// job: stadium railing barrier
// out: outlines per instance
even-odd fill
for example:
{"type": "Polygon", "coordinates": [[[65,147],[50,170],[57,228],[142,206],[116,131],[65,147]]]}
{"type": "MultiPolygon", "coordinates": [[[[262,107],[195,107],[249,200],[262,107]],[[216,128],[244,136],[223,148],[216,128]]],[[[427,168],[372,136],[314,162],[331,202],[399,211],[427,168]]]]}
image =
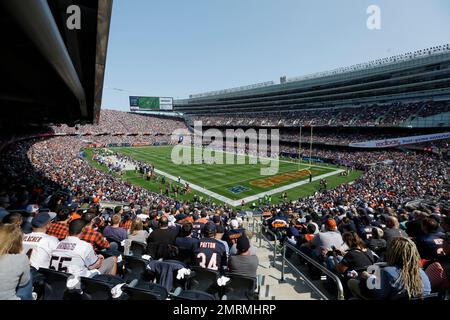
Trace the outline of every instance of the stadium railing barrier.
{"type": "Polygon", "coordinates": [[[277,235],[271,231],[268,227],[269,226],[265,226],[261,223],[258,225],[260,226],[259,233],[259,246],[261,247],[263,238],[268,242],[270,247],[273,248],[273,257],[272,266],[274,267],[276,266],[277,250],[277,235]],[[264,232],[272,236],[274,240],[272,245],[271,241],[264,235],[263,231],[264,229],[264,232]]]}
{"type": "MultiPolygon", "coordinates": [[[[292,245],[286,242],[283,247],[282,252],[281,282],[285,281],[284,280],[285,270],[285,264],[288,264],[290,268],[296,271],[297,273],[302,274],[286,257],[286,249],[288,248],[294,253],[300,256],[304,260],[314,267],[318,269],[323,273],[335,283],[337,288],[337,300],[345,300],[344,295],[344,291],[342,283],[338,276],[324,266],[319,263],[302,252],[292,245]]],[[[313,285],[314,288],[318,288],[317,287],[313,285]]]]}
{"type": "MultiPolygon", "coordinates": [[[[295,254],[296,254],[302,259],[307,262],[313,267],[317,269],[324,274],[336,284],[337,290],[337,300],[345,300],[344,293],[344,289],[341,281],[338,276],[316,261],[289,243],[285,242],[281,250],[281,272],[280,281],[282,284],[285,280],[285,268],[286,264],[307,283],[310,288],[312,289],[325,300],[329,300],[329,297],[321,290],[302,272],[292,263],[286,258],[286,250],[289,249],[295,254]]],[[[275,267],[277,258],[277,238],[276,234],[269,230],[268,226],[264,226],[261,221],[255,224],[255,219],[252,224],[256,226],[256,231],[253,225],[253,232],[257,231],[259,243],[259,247],[261,247],[263,238],[273,250],[273,257],[272,266],[275,267]],[[272,236],[274,240],[269,240],[263,233],[263,231],[272,236]]]]}

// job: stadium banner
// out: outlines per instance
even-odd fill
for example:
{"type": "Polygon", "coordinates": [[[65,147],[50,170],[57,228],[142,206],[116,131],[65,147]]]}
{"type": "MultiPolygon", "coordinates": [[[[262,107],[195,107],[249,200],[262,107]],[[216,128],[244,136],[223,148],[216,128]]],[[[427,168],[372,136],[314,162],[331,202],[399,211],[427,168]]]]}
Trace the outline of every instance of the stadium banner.
{"type": "Polygon", "coordinates": [[[167,97],[146,97],[130,96],[130,109],[133,113],[133,111],[157,111],[161,110],[168,111],[173,111],[173,98],[167,97]]]}
{"type": "Polygon", "coordinates": [[[426,135],[414,136],[398,138],[390,139],[369,141],[358,143],[353,143],[348,146],[358,148],[384,148],[401,146],[405,145],[409,145],[427,142],[441,140],[450,138],[450,132],[446,132],[448,133],[443,133],[426,135]]]}

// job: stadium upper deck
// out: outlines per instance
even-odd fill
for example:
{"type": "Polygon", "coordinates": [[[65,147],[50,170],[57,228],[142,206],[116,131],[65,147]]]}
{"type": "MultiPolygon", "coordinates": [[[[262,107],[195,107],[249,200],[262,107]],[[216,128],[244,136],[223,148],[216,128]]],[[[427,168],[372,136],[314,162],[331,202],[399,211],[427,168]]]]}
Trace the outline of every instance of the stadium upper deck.
{"type": "Polygon", "coordinates": [[[379,60],[368,63],[298,78],[284,80],[279,84],[275,85],[270,82],[257,85],[213,92],[197,95],[191,95],[190,99],[175,101],[175,110],[187,114],[210,114],[212,109],[217,114],[239,113],[252,112],[275,112],[334,107],[408,100],[450,100],[450,45],[445,45],[389,58],[379,60]]]}

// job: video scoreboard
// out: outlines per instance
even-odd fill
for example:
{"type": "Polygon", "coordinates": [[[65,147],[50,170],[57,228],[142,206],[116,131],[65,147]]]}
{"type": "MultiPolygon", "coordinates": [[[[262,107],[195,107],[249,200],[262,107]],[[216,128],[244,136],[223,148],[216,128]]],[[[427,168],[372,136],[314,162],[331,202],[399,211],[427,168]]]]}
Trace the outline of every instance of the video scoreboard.
{"type": "Polygon", "coordinates": [[[132,112],[139,111],[173,111],[173,98],[165,97],[146,97],[130,96],[130,109],[132,112]]]}

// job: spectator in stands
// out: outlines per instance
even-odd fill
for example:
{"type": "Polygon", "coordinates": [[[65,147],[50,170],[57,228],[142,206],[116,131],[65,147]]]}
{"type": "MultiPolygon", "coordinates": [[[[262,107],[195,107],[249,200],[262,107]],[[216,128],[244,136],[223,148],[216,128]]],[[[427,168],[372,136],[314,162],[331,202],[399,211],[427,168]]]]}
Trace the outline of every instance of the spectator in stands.
{"type": "Polygon", "coordinates": [[[199,239],[201,239],[203,231],[204,226],[205,224],[199,220],[201,219],[199,215],[198,214],[194,214],[193,217],[194,222],[193,223],[193,237],[199,239]]]}
{"type": "Polygon", "coordinates": [[[78,276],[91,277],[96,274],[90,271],[97,270],[100,274],[116,275],[117,269],[117,258],[113,256],[106,259],[101,255],[97,255],[94,251],[93,246],[89,243],[80,239],[86,224],[85,220],[79,219],[69,223],[69,237],[59,243],[59,244],[52,252],[52,256],[56,257],[60,259],[57,266],[54,267],[61,272],[67,272],[78,276]]]}
{"type": "Polygon", "coordinates": [[[350,218],[354,216],[349,212],[350,213],[347,213],[345,217],[343,217],[342,221],[339,225],[338,229],[340,232],[342,234],[346,232],[356,232],[356,227],[354,221],[350,218]]]}
{"type": "Polygon", "coordinates": [[[211,219],[214,224],[216,224],[216,227],[220,225],[223,225],[223,221],[221,217],[221,214],[220,213],[216,213],[212,218],[213,219],[211,219]]]}
{"type": "Polygon", "coordinates": [[[237,241],[236,245],[237,251],[237,255],[230,256],[229,263],[229,269],[230,273],[243,276],[250,277],[256,279],[257,275],[257,270],[259,263],[258,256],[250,254],[250,247],[251,247],[249,239],[245,236],[241,236],[237,241]]]}
{"type": "Polygon", "coordinates": [[[159,228],[153,231],[150,235],[147,240],[147,243],[153,243],[169,245],[173,245],[175,244],[175,240],[178,234],[177,229],[173,228],[169,228],[169,223],[168,218],[164,216],[160,218],[159,223],[159,228]]]}
{"type": "Polygon", "coordinates": [[[23,222],[21,227],[24,234],[28,234],[32,232],[32,225],[31,223],[34,216],[39,212],[39,208],[37,206],[33,205],[29,205],[25,211],[22,211],[23,222]]]}
{"type": "Polygon", "coordinates": [[[179,233],[177,237],[176,236],[175,244],[176,246],[182,249],[192,250],[193,251],[198,245],[199,240],[197,238],[193,238],[192,235],[193,227],[192,223],[187,222],[182,225],[179,233]]]}
{"type": "Polygon", "coordinates": [[[11,213],[4,217],[2,222],[5,224],[13,224],[21,228],[23,221],[22,215],[19,213],[11,213]]]}
{"type": "Polygon", "coordinates": [[[341,234],[337,230],[337,225],[335,219],[327,219],[325,225],[326,231],[315,235],[311,242],[305,245],[313,249],[312,256],[320,261],[324,261],[327,256],[328,252],[332,251],[333,246],[340,251],[344,244],[341,234]]]}
{"type": "Polygon", "coordinates": [[[22,250],[22,239],[23,235],[22,230],[15,225],[11,224],[0,225],[0,300],[32,300],[32,280],[30,272],[29,260],[25,254],[21,254],[22,250]]]}
{"type": "Polygon", "coordinates": [[[349,249],[340,261],[334,261],[335,268],[337,272],[345,275],[347,271],[352,271],[361,272],[371,265],[375,264],[375,259],[370,249],[368,249],[362,239],[358,236],[356,232],[347,232],[342,235],[342,237],[345,243],[349,249]]]}
{"type": "Polygon", "coordinates": [[[439,232],[439,224],[437,220],[430,217],[422,220],[422,233],[415,240],[419,252],[422,259],[433,260],[444,254],[443,253],[444,233],[439,232]]]}
{"type": "Polygon", "coordinates": [[[152,231],[153,233],[153,230],[150,225],[151,223],[150,217],[149,217],[144,220],[142,220],[143,226],[143,230],[146,231],[149,235],[152,231]]]}
{"type": "Polygon", "coordinates": [[[47,231],[47,234],[56,237],[60,241],[65,239],[68,235],[68,228],[69,230],[68,224],[71,218],[69,212],[69,210],[65,209],[64,210],[60,210],[57,215],[57,221],[51,223],[47,231]]]}
{"type": "Polygon", "coordinates": [[[149,232],[146,230],[144,230],[144,225],[141,219],[137,218],[133,222],[131,226],[130,233],[127,238],[132,241],[135,241],[146,244],[149,236],[149,232]]]}
{"type": "Polygon", "coordinates": [[[127,239],[128,237],[127,231],[119,226],[121,221],[121,218],[119,214],[114,214],[111,219],[111,225],[106,227],[103,231],[103,236],[110,240],[109,241],[118,243],[119,244],[123,241],[127,239]]]}
{"type": "Polygon", "coordinates": [[[423,234],[422,227],[422,221],[428,217],[428,214],[419,210],[414,210],[411,215],[411,220],[405,223],[406,229],[407,234],[413,239],[423,234]]]}
{"type": "Polygon", "coordinates": [[[366,242],[367,247],[380,257],[383,255],[387,247],[387,243],[385,239],[383,239],[384,232],[381,228],[374,227],[371,231],[371,236],[366,242]]]}
{"type": "MultiPolygon", "coordinates": [[[[92,212],[87,212],[82,218],[85,223],[85,226],[82,231],[79,237],[80,239],[89,243],[93,246],[95,251],[98,252],[106,249],[110,249],[110,244],[101,233],[94,229],[93,225],[94,225],[95,214],[92,212]]],[[[112,248],[117,249],[118,248],[112,248]]]]}
{"type": "Polygon", "coordinates": [[[227,243],[230,248],[236,243],[237,239],[241,237],[245,230],[244,229],[239,227],[239,223],[237,219],[232,219],[230,222],[230,230],[224,234],[223,238],[222,239],[227,242],[227,243]]]}
{"type": "Polygon", "coordinates": [[[60,241],[55,237],[51,236],[46,233],[51,222],[56,217],[56,213],[49,213],[43,212],[37,214],[32,221],[32,233],[26,234],[23,238],[23,253],[29,256],[31,267],[35,269],[31,272],[34,273],[41,268],[49,268],[52,256],[52,251],[56,248],[60,241]]]}
{"type": "Polygon", "coordinates": [[[297,214],[293,216],[286,231],[286,235],[285,240],[286,241],[292,245],[296,246],[298,242],[301,237],[299,229],[300,230],[304,230],[304,224],[299,224],[299,221],[303,221],[300,217],[300,219],[297,218],[297,214]]]}
{"type": "Polygon", "coordinates": [[[420,267],[420,256],[416,246],[411,240],[403,237],[398,237],[391,240],[386,253],[386,257],[387,267],[381,268],[381,288],[374,290],[374,296],[378,299],[390,299],[404,295],[409,298],[419,297],[430,294],[431,288],[429,280],[426,274],[420,267]]]}
{"type": "Polygon", "coordinates": [[[122,206],[116,206],[114,209],[114,214],[116,214],[120,216],[124,213],[124,210],[122,206]]]}
{"type": "Polygon", "coordinates": [[[450,242],[448,241],[443,244],[443,251],[444,255],[441,256],[433,262],[429,264],[425,271],[429,279],[431,284],[432,292],[444,293],[448,290],[450,290],[450,242]]]}
{"type": "Polygon", "coordinates": [[[150,218],[149,227],[154,230],[155,230],[159,228],[159,224],[158,222],[159,216],[157,212],[155,211],[150,214],[150,218]]]}
{"type": "Polygon", "coordinates": [[[431,286],[427,274],[420,268],[420,256],[416,246],[412,240],[404,237],[395,237],[389,242],[386,254],[386,260],[387,266],[381,268],[379,276],[380,278],[380,287],[373,290],[360,290],[360,285],[365,285],[368,274],[364,272],[361,283],[356,280],[350,280],[348,284],[350,289],[354,295],[365,299],[369,298],[378,299],[387,299],[392,300],[417,298],[425,296],[431,293],[431,286]],[[365,295],[360,293],[365,291],[365,295]]]}
{"type": "Polygon", "coordinates": [[[225,246],[222,243],[215,239],[216,227],[214,223],[210,222],[205,225],[203,231],[204,236],[199,242],[197,246],[194,250],[194,256],[196,259],[197,265],[203,268],[222,272],[226,270],[227,266],[227,258],[225,246]]]}
{"type": "MultiPolygon", "coordinates": [[[[232,247],[229,250],[229,254],[230,256],[237,255],[238,253],[237,245],[237,241],[236,239],[236,243],[234,243],[232,247]]],[[[252,232],[246,229],[242,235],[244,238],[244,236],[251,240],[253,235],[252,236],[252,232]]],[[[256,248],[252,245],[250,245],[249,254],[252,255],[256,255],[256,248]]]]}
{"type": "Polygon", "coordinates": [[[311,223],[307,225],[306,230],[306,234],[301,234],[300,237],[299,241],[297,242],[297,246],[299,246],[299,247],[304,244],[311,242],[317,233],[317,232],[316,228],[317,224],[313,224],[311,223]]]}
{"type": "Polygon", "coordinates": [[[306,224],[307,226],[312,225],[314,226],[314,234],[318,234],[320,231],[320,229],[317,223],[313,221],[313,219],[311,215],[307,215],[305,216],[306,224]]]}
{"type": "MultiPolygon", "coordinates": [[[[225,227],[223,222],[221,221],[218,223],[217,223],[213,221],[215,223],[216,227],[216,234],[215,239],[222,243],[225,247],[227,256],[229,256],[230,252],[230,247],[229,247],[227,242],[223,240],[223,238],[225,231],[225,227]]],[[[217,216],[213,218],[215,218],[218,217],[220,221],[220,217],[217,216]]]]}
{"type": "Polygon", "coordinates": [[[209,222],[208,216],[208,212],[206,210],[202,210],[200,213],[200,219],[197,221],[200,223],[205,224],[209,222]]]}
{"type": "Polygon", "coordinates": [[[387,243],[389,247],[389,242],[394,238],[399,237],[403,237],[408,238],[408,234],[404,231],[400,229],[400,225],[397,218],[391,216],[387,218],[386,225],[386,230],[384,230],[384,238],[387,242],[387,243]]]}
{"type": "Polygon", "coordinates": [[[122,215],[122,221],[121,219],[120,227],[126,230],[127,231],[131,229],[132,221],[133,223],[133,218],[131,212],[127,212],[123,214],[122,215]]]}

